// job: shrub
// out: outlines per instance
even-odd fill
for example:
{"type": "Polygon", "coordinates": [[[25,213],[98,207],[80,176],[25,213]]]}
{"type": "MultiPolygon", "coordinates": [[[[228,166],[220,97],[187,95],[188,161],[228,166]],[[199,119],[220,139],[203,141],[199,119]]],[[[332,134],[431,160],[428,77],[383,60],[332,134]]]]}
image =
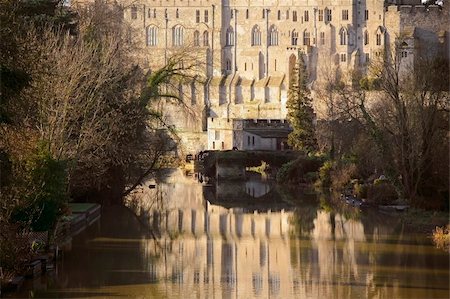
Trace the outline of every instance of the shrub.
{"type": "Polygon", "coordinates": [[[365,184],[361,184],[358,182],[356,182],[353,186],[353,193],[359,198],[367,198],[368,190],[368,186],[365,184]]]}
{"type": "Polygon", "coordinates": [[[331,161],[327,161],[320,167],[319,172],[319,176],[320,182],[323,187],[327,187],[331,186],[331,172],[333,168],[333,162],[331,161]]]}
{"type": "Polygon", "coordinates": [[[334,190],[342,190],[346,188],[354,177],[358,175],[356,174],[358,173],[356,164],[352,163],[348,164],[340,164],[337,168],[336,166],[336,170],[331,173],[331,176],[332,186],[334,190]]]}
{"type": "Polygon", "coordinates": [[[302,156],[293,161],[291,161],[282,165],[277,174],[277,182],[282,183],[294,183],[292,182],[301,183],[310,183],[310,180],[314,175],[310,173],[314,173],[318,171],[322,162],[322,158],[313,156],[307,157],[302,156]]]}
{"type": "Polygon", "coordinates": [[[30,192],[26,194],[23,202],[14,209],[12,215],[12,221],[18,223],[24,228],[30,228],[34,231],[44,231],[52,229],[55,226],[58,219],[63,213],[67,205],[67,179],[66,166],[65,162],[60,161],[53,159],[44,144],[40,144],[37,149],[25,162],[25,171],[24,175],[29,184],[27,187],[30,192]]]}
{"type": "Polygon", "coordinates": [[[367,190],[367,200],[373,203],[380,204],[387,204],[391,203],[396,200],[398,196],[396,191],[394,187],[392,184],[385,182],[381,183],[380,183],[369,186],[367,190]]]}
{"type": "Polygon", "coordinates": [[[449,224],[445,227],[436,227],[433,231],[433,241],[437,248],[440,248],[450,252],[450,224],[449,224]]]}

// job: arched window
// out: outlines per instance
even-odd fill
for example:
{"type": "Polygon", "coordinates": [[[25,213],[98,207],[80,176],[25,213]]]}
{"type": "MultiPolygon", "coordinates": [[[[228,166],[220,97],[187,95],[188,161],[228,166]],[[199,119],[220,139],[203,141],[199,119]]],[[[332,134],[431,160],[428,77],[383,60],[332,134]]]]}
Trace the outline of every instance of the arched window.
{"type": "Polygon", "coordinates": [[[234,31],[232,27],[229,27],[226,32],[226,46],[233,46],[234,44],[234,31]]]}
{"type": "Polygon", "coordinates": [[[306,29],[303,33],[303,45],[308,46],[310,45],[310,34],[306,29]]]}
{"type": "Polygon", "coordinates": [[[258,26],[254,26],[252,30],[252,46],[260,46],[261,44],[261,32],[258,26]]]}
{"type": "Polygon", "coordinates": [[[298,45],[298,32],[295,30],[293,30],[291,36],[291,44],[294,46],[298,45]]]}
{"type": "Polygon", "coordinates": [[[146,32],[147,36],[147,46],[155,46],[157,45],[157,41],[158,29],[156,26],[150,26],[148,27],[146,32]]]}
{"type": "Polygon", "coordinates": [[[384,31],[383,27],[379,26],[376,31],[376,45],[378,46],[382,45],[382,40],[384,32],[384,31]]]}
{"type": "Polygon", "coordinates": [[[132,6],[131,9],[131,19],[137,19],[138,12],[138,8],[136,6],[132,6]]]}
{"type": "Polygon", "coordinates": [[[369,35],[367,29],[364,33],[364,45],[368,45],[369,43],[369,35]]]}
{"type": "Polygon", "coordinates": [[[277,46],[278,44],[278,32],[275,26],[273,26],[270,28],[269,37],[269,45],[272,46],[277,46]]]}
{"type": "Polygon", "coordinates": [[[196,30],[194,33],[194,46],[200,46],[200,40],[199,31],[196,30]]]}
{"type": "Polygon", "coordinates": [[[227,71],[231,71],[231,62],[228,58],[226,61],[226,69],[227,71]]]}
{"type": "Polygon", "coordinates": [[[182,46],[183,44],[183,27],[179,25],[177,25],[173,27],[172,32],[173,46],[182,46]]]}
{"type": "Polygon", "coordinates": [[[342,27],[339,33],[340,37],[340,45],[347,45],[347,31],[343,28],[342,27]]]}
{"type": "Polygon", "coordinates": [[[209,47],[209,35],[208,31],[205,30],[203,33],[203,46],[207,47],[208,45],[209,47]]]}
{"type": "Polygon", "coordinates": [[[179,9],[176,9],[176,18],[179,18],[179,9]]]}

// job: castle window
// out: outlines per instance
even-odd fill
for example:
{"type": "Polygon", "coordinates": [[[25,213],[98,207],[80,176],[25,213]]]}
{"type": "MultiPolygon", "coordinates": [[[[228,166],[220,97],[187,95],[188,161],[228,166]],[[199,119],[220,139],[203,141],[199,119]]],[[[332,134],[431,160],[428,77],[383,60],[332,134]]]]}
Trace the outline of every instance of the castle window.
{"type": "Polygon", "coordinates": [[[340,37],[340,45],[347,45],[347,31],[343,28],[342,27],[339,33],[340,37]]]}
{"type": "Polygon", "coordinates": [[[183,27],[179,25],[175,26],[174,26],[172,30],[172,40],[173,46],[182,46],[183,44],[183,27]]]}
{"type": "Polygon", "coordinates": [[[364,33],[364,45],[368,45],[369,43],[369,35],[367,29],[364,33]]]}
{"type": "Polygon", "coordinates": [[[333,21],[332,20],[332,11],[333,10],[329,9],[324,10],[326,11],[326,20],[329,22],[333,21]]]}
{"type": "Polygon", "coordinates": [[[247,8],[246,13],[246,19],[250,18],[249,17],[249,11],[247,8]]]}
{"type": "Polygon", "coordinates": [[[270,29],[269,41],[269,45],[272,46],[277,46],[278,44],[278,32],[274,25],[270,29]]]}
{"type": "Polygon", "coordinates": [[[348,20],[348,10],[342,10],[342,20],[348,20]]]}
{"type": "Polygon", "coordinates": [[[262,17],[264,20],[266,12],[266,11],[264,8],[262,11],[262,17]]]}
{"type": "Polygon", "coordinates": [[[292,20],[295,22],[297,22],[297,11],[293,11],[292,14],[292,20]]]}
{"type": "Polygon", "coordinates": [[[258,26],[254,26],[252,32],[252,46],[260,46],[261,44],[261,31],[260,31],[258,26]]]}
{"type": "Polygon", "coordinates": [[[209,12],[210,11],[206,10],[204,12],[204,22],[207,23],[209,22],[209,12]]]}
{"type": "Polygon", "coordinates": [[[230,11],[230,19],[233,19],[234,17],[234,11],[232,8],[230,11]]]}
{"type": "Polygon", "coordinates": [[[179,9],[176,9],[176,18],[179,18],[179,9]]]}
{"type": "Polygon", "coordinates": [[[212,148],[215,149],[215,142],[213,140],[212,144],[212,148]]]}
{"type": "Polygon", "coordinates": [[[286,13],[286,18],[288,21],[289,17],[289,10],[287,10],[286,13]]]}
{"type": "Polygon", "coordinates": [[[207,47],[208,45],[209,47],[209,35],[208,31],[205,30],[203,33],[203,46],[207,47]]]}
{"type": "Polygon", "coordinates": [[[377,46],[381,45],[381,33],[377,33],[376,36],[376,45],[379,45],[377,46]]]}
{"type": "Polygon", "coordinates": [[[226,46],[233,46],[234,44],[234,31],[232,27],[229,27],[226,32],[226,46]]]}
{"type": "Polygon", "coordinates": [[[369,11],[367,10],[365,10],[365,20],[367,21],[369,18],[369,11]]]}
{"type": "Polygon", "coordinates": [[[407,58],[408,54],[407,51],[401,51],[401,57],[403,58],[407,58]]]}
{"type": "Polygon", "coordinates": [[[153,9],[153,18],[156,18],[156,9],[153,9]]]}
{"type": "Polygon", "coordinates": [[[231,62],[228,58],[226,61],[226,69],[227,71],[231,71],[231,62]]]}
{"type": "Polygon", "coordinates": [[[278,20],[281,20],[281,12],[279,9],[277,15],[278,20]]]}
{"type": "Polygon", "coordinates": [[[277,71],[277,61],[275,58],[274,63],[274,70],[277,71]]]}
{"type": "Polygon", "coordinates": [[[225,148],[224,143],[222,140],[221,147],[222,145],[222,150],[225,148]]]}
{"type": "Polygon", "coordinates": [[[309,11],[307,10],[305,11],[304,12],[304,21],[307,22],[309,21],[309,11]]]}
{"type": "Polygon", "coordinates": [[[133,20],[137,19],[137,13],[138,11],[136,6],[132,6],[131,9],[131,19],[135,19],[133,20]]]}
{"type": "Polygon", "coordinates": [[[155,26],[151,26],[147,27],[147,46],[156,46],[157,44],[157,40],[158,28],[155,26]]]}
{"type": "Polygon", "coordinates": [[[365,62],[368,63],[370,62],[370,57],[369,53],[365,53],[365,62]]]}
{"type": "Polygon", "coordinates": [[[254,147],[255,143],[255,138],[256,137],[252,136],[252,144],[254,147]]]}
{"type": "Polygon", "coordinates": [[[152,16],[152,11],[149,7],[148,12],[148,18],[151,18],[152,16]]]}
{"type": "Polygon", "coordinates": [[[310,34],[306,29],[303,33],[303,45],[308,46],[310,45],[310,34]]]}
{"type": "Polygon", "coordinates": [[[347,55],[345,54],[347,53],[341,53],[340,56],[340,61],[342,62],[346,62],[347,55]]]}
{"type": "Polygon", "coordinates": [[[244,63],[244,71],[247,71],[247,63],[244,63]]]}
{"type": "Polygon", "coordinates": [[[196,105],[197,101],[197,95],[196,88],[194,80],[192,83],[191,81],[191,105],[196,105]]]}
{"type": "Polygon", "coordinates": [[[199,35],[199,31],[196,30],[194,33],[194,46],[200,46],[199,35]]]}
{"type": "Polygon", "coordinates": [[[325,32],[320,32],[320,43],[321,45],[325,45],[325,32]]]}
{"type": "Polygon", "coordinates": [[[294,47],[295,46],[298,44],[298,32],[294,30],[292,32],[291,39],[291,43],[294,47]]]}
{"type": "Polygon", "coordinates": [[[324,19],[324,11],[321,9],[319,9],[318,12],[318,21],[323,21],[324,19]]]}
{"type": "Polygon", "coordinates": [[[200,23],[200,10],[196,10],[196,23],[200,23]]]}

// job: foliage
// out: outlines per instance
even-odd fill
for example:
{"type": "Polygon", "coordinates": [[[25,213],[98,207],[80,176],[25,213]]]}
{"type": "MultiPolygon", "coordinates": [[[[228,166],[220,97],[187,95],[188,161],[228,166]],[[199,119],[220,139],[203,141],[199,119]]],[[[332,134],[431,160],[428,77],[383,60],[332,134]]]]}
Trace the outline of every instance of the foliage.
{"type": "Polygon", "coordinates": [[[278,172],[276,177],[278,183],[286,184],[287,183],[311,183],[312,176],[316,176],[311,173],[316,173],[319,169],[323,162],[322,157],[310,156],[312,157],[307,156],[307,157],[302,156],[294,160],[289,162],[282,165],[278,172]]]}
{"type": "Polygon", "coordinates": [[[4,275],[17,273],[24,269],[23,263],[31,257],[31,249],[28,241],[26,237],[22,234],[18,234],[19,230],[18,226],[2,220],[0,220],[0,224],[1,228],[0,233],[0,264],[2,267],[4,275]]]}
{"type": "Polygon", "coordinates": [[[440,248],[447,251],[448,252],[450,252],[450,224],[445,227],[439,227],[437,226],[433,231],[433,241],[437,248],[440,248]]]}
{"type": "Polygon", "coordinates": [[[398,199],[398,195],[394,186],[390,183],[385,182],[375,185],[369,185],[367,189],[367,201],[374,204],[391,204],[398,199]]]}
{"type": "Polygon", "coordinates": [[[358,176],[358,173],[356,164],[352,163],[340,163],[335,166],[335,168],[331,174],[331,178],[332,186],[333,190],[343,190],[349,187],[353,187],[351,185],[352,178],[353,179],[358,176]]]}
{"type": "Polygon", "coordinates": [[[407,61],[403,61],[398,49],[393,49],[393,53],[387,52],[380,56],[380,60],[374,59],[366,76],[356,70],[345,74],[335,70],[335,74],[330,74],[325,93],[319,94],[329,108],[328,119],[320,126],[321,148],[327,148],[336,152],[335,159],[340,160],[347,154],[354,155],[359,175],[365,178],[384,174],[400,198],[405,199],[415,205],[421,204],[423,198],[432,199],[438,198],[444,204],[448,190],[448,97],[449,69],[447,60],[442,57],[423,54],[416,56],[413,65],[409,65],[407,61]]]}
{"type": "Polygon", "coordinates": [[[25,160],[24,171],[25,179],[28,183],[27,185],[28,193],[20,205],[16,206],[12,214],[12,222],[17,222],[24,228],[30,227],[34,231],[46,231],[54,228],[59,217],[63,215],[66,208],[68,198],[67,193],[67,178],[66,163],[63,161],[58,161],[52,158],[45,144],[39,144],[35,152],[25,160]]]}
{"type": "Polygon", "coordinates": [[[315,135],[315,125],[314,127],[315,116],[312,104],[309,87],[307,86],[308,80],[308,76],[306,66],[302,55],[299,55],[298,62],[294,69],[291,84],[288,93],[287,107],[288,111],[287,117],[293,129],[293,130],[288,137],[288,142],[294,149],[301,150],[307,153],[317,150],[317,141],[315,135]]]}
{"type": "Polygon", "coordinates": [[[322,187],[330,187],[331,185],[331,174],[333,167],[333,162],[329,160],[328,160],[320,167],[319,171],[319,175],[320,183],[322,187]]]}

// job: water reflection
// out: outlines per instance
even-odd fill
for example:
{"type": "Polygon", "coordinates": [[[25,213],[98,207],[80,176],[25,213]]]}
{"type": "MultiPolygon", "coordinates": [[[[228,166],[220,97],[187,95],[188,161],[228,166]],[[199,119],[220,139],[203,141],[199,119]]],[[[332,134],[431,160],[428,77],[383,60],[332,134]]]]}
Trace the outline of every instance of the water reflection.
{"type": "Polygon", "coordinates": [[[162,182],[155,189],[143,188],[128,204],[137,217],[125,210],[106,211],[98,228],[89,230],[74,243],[73,250],[67,254],[51,288],[37,294],[43,297],[64,297],[76,293],[83,297],[121,296],[145,298],[403,298],[449,298],[449,263],[447,253],[434,249],[425,237],[407,232],[397,219],[373,214],[363,215],[358,219],[349,218],[342,213],[322,209],[313,201],[304,200],[301,196],[290,194],[290,198],[297,198],[297,207],[282,201],[286,196],[268,182],[228,182],[223,185],[207,186],[176,171],[161,178],[162,182]],[[247,191],[249,186],[255,187],[255,193],[247,191]]]}

